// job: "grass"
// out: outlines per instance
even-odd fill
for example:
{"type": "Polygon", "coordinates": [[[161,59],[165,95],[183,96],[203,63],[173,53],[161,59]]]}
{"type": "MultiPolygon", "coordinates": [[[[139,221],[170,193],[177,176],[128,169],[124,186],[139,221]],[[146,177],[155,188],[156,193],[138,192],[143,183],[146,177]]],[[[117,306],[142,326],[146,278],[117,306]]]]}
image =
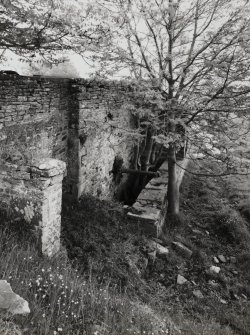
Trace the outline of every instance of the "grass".
{"type": "Polygon", "coordinates": [[[50,260],[39,255],[28,226],[21,222],[1,219],[0,271],[2,279],[8,280],[14,291],[29,301],[31,312],[29,316],[18,316],[0,319],[0,334],[11,335],[107,334],[138,335],[160,334],[211,335],[248,335],[250,326],[250,266],[250,244],[249,223],[239,210],[247,200],[233,188],[234,198],[230,196],[228,180],[199,179],[186,175],[182,187],[181,216],[172,219],[161,242],[169,248],[169,256],[150,258],[147,246],[148,238],[142,233],[134,222],[128,221],[122,206],[116,203],[101,201],[88,196],[83,197],[78,204],[64,203],[62,220],[62,248],[59,254],[50,260]],[[220,263],[221,271],[218,275],[208,272],[209,267],[214,264],[213,257],[224,254],[227,260],[225,264],[220,263]],[[189,259],[178,253],[172,246],[172,241],[179,241],[192,250],[193,254],[189,259]],[[183,285],[176,285],[177,274],[184,275],[188,282],[183,285]],[[204,298],[197,298],[193,293],[195,289],[202,292],[204,298]],[[235,258],[236,262],[230,261],[231,257],[235,258]]]}
{"type": "Polygon", "coordinates": [[[68,258],[65,248],[53,259],[42,258],[38,253],[31,240],[27,242],[27,233],[16,226],[15,235],[9,227],[10,222],[5,222],[9,225],[2,225],[1,230],[0,261],[0,271],[2,278],[9,281],[14,291],[30,302],[31,315],[24,317],[14,317],[15,322],[6,320],[1,321],[0,334],[34,334],[38,335],[55,334],[164,334],[171,333],[171,321],[160,315],[136,296],[133,298],[121,289],[120,282],[116,280],[116,276],[112,278],[106,274],[101,278],[94,274],[95,267],[90,264],[86,274],[72,267],[72,263],[68,258]]]}

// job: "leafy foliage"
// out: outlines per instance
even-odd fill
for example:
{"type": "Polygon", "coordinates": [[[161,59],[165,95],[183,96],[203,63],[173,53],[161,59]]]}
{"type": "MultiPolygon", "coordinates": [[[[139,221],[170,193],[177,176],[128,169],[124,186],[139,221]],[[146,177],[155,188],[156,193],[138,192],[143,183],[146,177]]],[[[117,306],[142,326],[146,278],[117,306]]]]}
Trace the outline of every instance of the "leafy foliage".
{"type": "Polygon", "coordinates": [[[93,12],[92,8],[86,1],[46,0],[37,1],[33,0],[2,0],[0,6],[0,48],[2,51],[2,59],[6,50],[10,50],[23,56],[26,56],[27,61],[35,58],[38,54],[47,61],[58,62],[64,59],[61,52],[64,50],[72,50],[82,53],[88,49],[90,45],[99,44],[107,32],[104,26],[100,24],[101,20],[96,20],[97,15],[102,15],[93,12]]]}
{"type": "MultiPolygon", "coordinates": [[[[156,125],[155,119],[161,135],[158,139],[161,143],[164,135],[166,147],[171,143],[178,143],[180,136],[176,136],[177,125],[184,127],[187,139],[200,149],[205,137],[208,142],[212,133],[214,147],[218,136],[218,142],[221,147],[225,146],[225,137],[221,136],[222,131],[236,134],[239,127],[235,120],[238,116],[247,119],[247,113],[249,106],[249,56],[244,47],[243,38],[249,29],[249,24],[242,14],[246,11],[247,2],[241,0],[235,4],[231,1],[218,0],[174,1],[150,1],[146,3],[140,0],[132,1],[102,1],[102,6],[107,8],[108,19],[112,22],[113,36],[112,52],[108,52],[110,42],[100,55],[106,66],[99,69],[105,73],[108,65],[111,69],[115,62],[114,71],[125,66],[130,69],[130,73],[144,89],[148,88],[147,95],[147,100],[153,104],[153,114],[150,120],[150,125],[156,125]],[[198,135],[202,132],[202,138],[198,141],[198,135]],[[155,96],[152,101],[152,91],[155,96]]],[[[232,143],[236,141],[236,137],[229,136],[232,143]]],[[[204,151],[208,150],[205,140],[204,151]]]]}
{"type": "MultiPolygon", "coordinates": [[[[137,156],[138,169],[144,164],[144,169],[156,170],[167,156],[175,171],[176,153],[188,142],[192,145],[192,150],[203,155],[212,157],[221,162],[221,174],[236,173],[240,166],[245,173],[249,163],[235,158],[234,152],[249,131],[249,77],[250,71],[247,44],[249,24],[245,14],[249,9],[248,1],[202,0],[155,1],[151,0],[146,2],[141,0],[129,1],[116,0],[110,1],[100,0],[99,4],[106,12],[114,37],[94,59],[101,59],[99,73],[114,73],[119,69],[129,68],[129,74],[144,91],[143,108],[147,102],[152,112],[142,117],[140,108],[137,113],[139,121],[138,128],[144,135],[144,142],[139,144],[147,149],[137,156]],[[156,155],[153,149],[156,145],[163,148],[156,155]]],[[[174,179],[175,172],[169,178],[169,182],[174,179]]]]}

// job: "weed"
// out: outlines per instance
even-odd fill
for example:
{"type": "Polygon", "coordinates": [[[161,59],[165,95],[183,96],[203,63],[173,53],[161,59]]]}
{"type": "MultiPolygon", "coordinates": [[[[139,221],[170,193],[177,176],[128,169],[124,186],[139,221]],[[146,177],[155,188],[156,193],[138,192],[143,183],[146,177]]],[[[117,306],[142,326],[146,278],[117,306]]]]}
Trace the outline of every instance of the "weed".
{"type": "MultiPolygon", "coordinates": [[[[105,274],[105,280],[95,275],[90,268],[87,274],[82,274],[71,266],[64,247],[57,256],[50,260],[40,257],[34,245],[25,241],[25,236],[20,235],[18,240],[8,227],[8,221],[1,228],[1,237],[5,243],[0,245],[0,271],[2,278],[7,280],[15,291],[29,302],[31,311],[30,315],[26,317],[15,317],[13,323],[7,322],[1,324],[2,328],[0,334],[13,335],[19,335],[22,328],[22,334],[50,335],[59,334],[132,334],[170,334],[170,326],[167,319],[163,322],[163,317],[142,302],[137,302],[138,298],[134,301],[126,292],[122,293],[119,284],[115,285],[109,274],[105,274]],[[16,322],[20,326],[15,326],[16,322]]],[[[129,251],[130,242],[123,246],[129,251]]],[[[125,273],[128,278],[128,267],[125,273]]],[[[124,249],[119,252],[124,254],[124,249]]]]}
{"type": "Polygon", "coordinates": [[[141,235],[136,225],[128,221],[121,205],[84,196],[77,204],[64,203],[62,222],[62,248],[59,254],[50,260],[39,255],[29,230],[22,222],[2,220],[0,230],[1,237],[0,254],[0,271],[2,278],[9,281],[14,291],[29,301],[31,312],[28,317],[18,317],[0,322],[0,334],[12,335],[66,335],[71,334],[92,335],[105,334],[130,335],[177,334],[196,335],[200,334],[231,335],[246,334],[249,327],[247,323],[250,293],[249,252],[250,239],[248,225],[242,216],[230,204],[218,180],[213,182],[185,177],[187,183],[182,187],[185,199],[182,199],[182,209],[184,214],[176,217],[168,217],[169,223],[162,239],[169,252],[167,256],[156,257],[154,262],[150,262],[145,245],[148,237],[141,235]],[[182,257],[171,248],[172,240],[181,242],[193,251],[191,258],[182,257]],[[210,274],[209,269],[214,263],[214,255],[226,255],[226,263],[217,264],[221,269],[220,274],[210,274]],[[182,274],[188,281],[183,285],[177,285],[176,280],[178,274],[182,274]],[[203,298],[199,299],[192,294],[194,290],[203,292],[203,298]],[[233,255],[237,262],[231,261],[233,255]]]}
{"type": "Polygon", "coordinates": [[[10,319],[5,319],[5,318],[0,316],[0,334],[3,335],[22,335],[22,332],[19,326],[14,322],[10,319]]]}
{"type": "Polygon", "coordinates": [[[250,244],[250,233],[247,226],[245,222],[237,211],[229,207],[225,208],[225,206],[222,211],[216,213],[212,227],[214,231],[221,239],[233,244],[241,243],[244,247],[249,248],[250,244]]]}

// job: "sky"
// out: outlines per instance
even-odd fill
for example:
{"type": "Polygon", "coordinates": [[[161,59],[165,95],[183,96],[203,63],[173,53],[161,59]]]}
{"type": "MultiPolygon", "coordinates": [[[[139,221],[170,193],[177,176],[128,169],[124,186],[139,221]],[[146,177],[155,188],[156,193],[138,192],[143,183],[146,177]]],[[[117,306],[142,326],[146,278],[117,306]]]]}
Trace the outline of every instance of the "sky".
{"type": "MultiPolygon", "coordinates": [[[[57,66],[54,66],[51,68],[40,63],[33,63],[32,66],[25,62],[20,61],[19,57],[11,52],[6,53],[7,58],[7,62],[0,63],[0,70],[13,70],[17,72],[21,75],[34,75],[32,74],[51,76],[65,77],[84,78],[88,78],[93,72],[93,68],[84,61],[80,55],[70,53],[69,57],[69,61],[61,64],[57,66]]],[[[184,2],[188,0],[184,0],[184,2]]]]}
{"type": "Polygon", "coordinates": [[[57,66],[56,65],[50,68],[40,63],[33,63],[31,67],[28,63],[20,61],[20,57],[9,51],[5,55],[8,60],[0,64],[0,70],[12,70],[16,72],[21,75],[41,75],[63,77],[83,78],[87,78],[92,74],[91,67],[87,65],[80,55],[74,54],[69,54],[69,61],[61,64],[57,66]]]}

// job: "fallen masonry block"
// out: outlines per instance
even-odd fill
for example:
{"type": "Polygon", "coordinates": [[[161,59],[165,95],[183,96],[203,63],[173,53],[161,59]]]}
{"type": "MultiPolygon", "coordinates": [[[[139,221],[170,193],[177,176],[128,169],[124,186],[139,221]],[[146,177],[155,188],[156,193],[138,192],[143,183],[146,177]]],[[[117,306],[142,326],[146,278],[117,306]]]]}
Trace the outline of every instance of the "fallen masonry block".
{"type": "Polygon", "coordinates": [[[176,241],[172,242],[173,246],[174,246],[175,250],[185,257],[190,258],[192,255],[192,251],[187,247],[180,242],[174,242],[176,241]]]}
{"type": "Polygon", "coordinates": [[[217,258],[218,258],[220,262],[225,263],[226,263],[226,259],[224,255],[218,255],[217,258]]]}
{"type": "Polygon", "coordinates": [[[215,256],[214,255],[213,260],[216,264],[219,264],[220,263],[218,258],[215,256]]]}
{"type": "Polygon", "coordinates": [[[158,254],[164,256],[169,254],[169,249],[163,246],[158,243],[156,243],[156,250],[158,254]]]}
{"type": "Polygon", "coordinates": [[[147,246],[148,248],[151,252],[155,252],[160,256],[165,256],[169,254],[169,250],[168,248],[163,246],[159,243],[155,241],[152,239],[147,242],[147,246]]]}
{"type": "Polygon", "coordinates": [[[193,295],[197,298],[201,299],[205,297],[204,296],[200,290],[194,290],[193,293],[193,295]]]}
{"type": "Polygon", "coordinates": [[[0,312],[3,311],[1,312],[11,313],[12,315],[19,314],[29,314],[30,310],[28,302],[17,294],[13,292],[11,287],[9,283],[5,280],[0,280],[0,312]]]}
{"type": "Polygon", "coordinates": [[[221,268],[216,266],[211,266],[209,269],[210,272],[213,273],[219,274],[218,273],[220,272],[221,268]]]}
{"type": "Polygon", "coordinates": [[[182,285],[187,282],[189,281],[183,276],[178,274],[177,279],[177,283],[178,285],[182,285]]]}

